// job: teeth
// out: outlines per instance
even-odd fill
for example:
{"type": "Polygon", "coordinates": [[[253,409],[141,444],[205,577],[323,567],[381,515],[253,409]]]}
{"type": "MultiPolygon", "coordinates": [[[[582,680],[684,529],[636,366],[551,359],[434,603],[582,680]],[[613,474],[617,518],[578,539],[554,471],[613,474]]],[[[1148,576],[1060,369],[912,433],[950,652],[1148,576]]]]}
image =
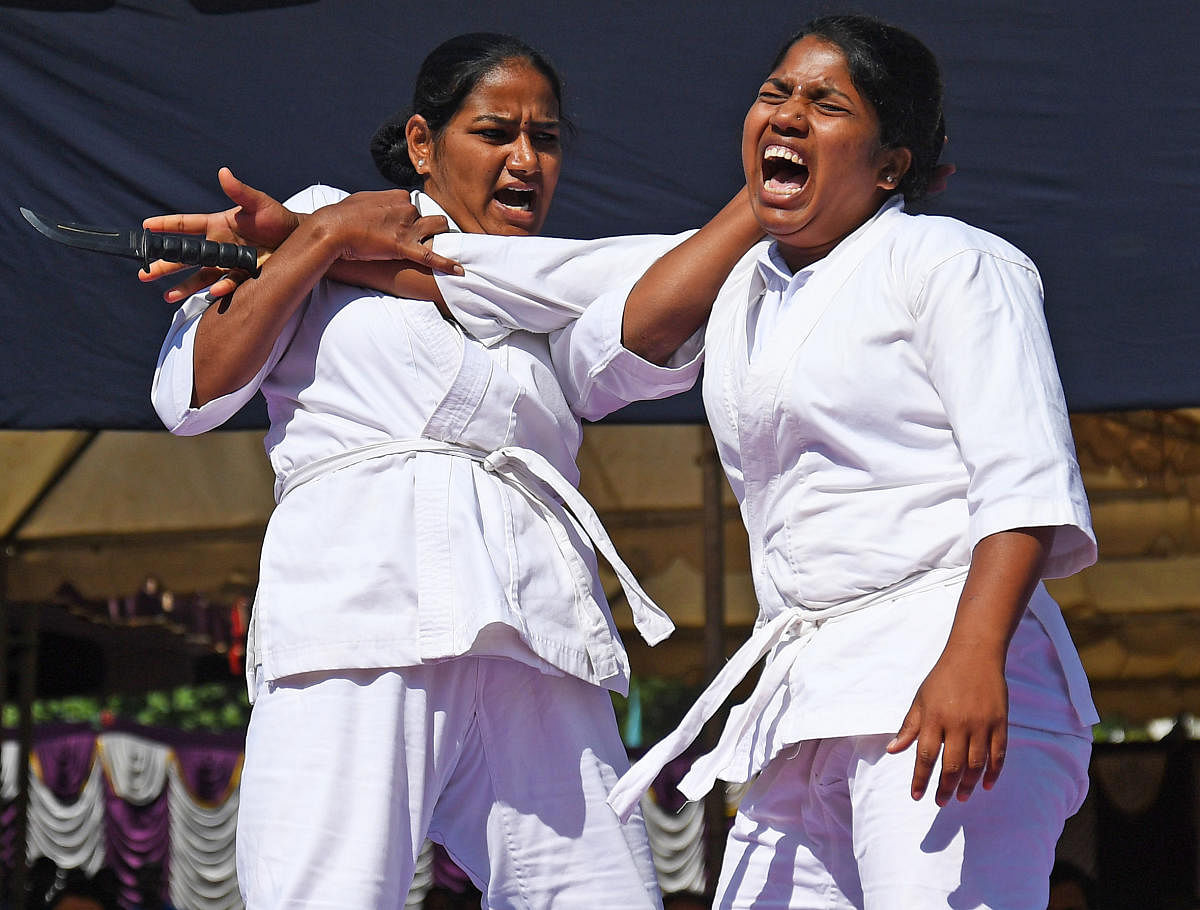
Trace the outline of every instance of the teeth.
{"type": "Polygon", "coordinates": [[[764,160],[782,159],[801,166],[805,165],[805,161],[799,154],[785,147],[777,145],[772,145],[767,148],[764,153],[764,160]]]}
{"type": "Polygon", "coordinates": [[[527,211],[531,210],[535,194],[533,190],[514,188],[510,188],[501,191],[509,201],[497,195],[497,201],[505,207],[527,211]]]}

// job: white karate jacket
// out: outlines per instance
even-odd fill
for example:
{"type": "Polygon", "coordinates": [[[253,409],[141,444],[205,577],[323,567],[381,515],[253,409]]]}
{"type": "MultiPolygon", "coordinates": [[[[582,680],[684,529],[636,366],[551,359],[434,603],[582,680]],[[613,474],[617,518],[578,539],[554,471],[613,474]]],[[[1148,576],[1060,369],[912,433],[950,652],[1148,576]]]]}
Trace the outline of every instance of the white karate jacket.
{"type": "MultiPolygon", "coordinates": [[[[604,598],[592,545],[555,494],[536,478],[515,485],[503,459],[484,462],[487,453],[510,449],[537,452],[571,485],[579,479],[574,461],[581,439],[580,417],[599,417],[633,400],[669,395],[692,386],[699,370],[700,339],[696,337],[668,368],[649,364],[620,347],[621,297],[552,333],[513,332],[486,347],[441,316],[430,301],[403,300],[323,279],[280,335],[266,364],[246,387],[198,408],[191,408],[193,331],[208,302],[201,293],[182,304],[162,348],[151,394],[167,429],[184,436],[204,432],[228,420],[258,390],[266,397],[271,424],[265,446],[276,475],[277,505],[264,540],[256,600],[253,659],[267,680],[310,671],[408,666],[464,654],[505,656],[624,692],[629,666],[604,598]]],[[[287,206],[309,212],[346,195],[320,185],[292,197],[287,206]]],[[[428,197],[414,191],[413,200],[423,214],[445,214],[428,197]]],[[[655,639],[667,633],[670,623],[651,621],[655,639]]],[[[647,248],[642,270],[657,253],[647,248]]]]}
{"type": "MultiPolygon", "coordinates": [[[[773,690],[763,692],[714,770],[727,780],[746,780],[784,746],[809,738],[895,732],[946,640],[974,545],[990,533],[1027,526],[1057,527],[1045,576],[1068,576],[1095,561],[1096,545],[1044,316],[1040,278],[1030,260],[1004,240],[949,218],[907,215],[897,197],[815,266],[793,276],[763,242],[736,266],[718,298],[706,332],[705,405],[724,466],[749,531],[753,575],[760,606],[759,629],[777,637],[750,644],[775,649],[773,690]],[[760,318],[772,328],[754,342],[760,318]]],[[[493,301],[495,323],[519,326],[608,300],[604,283],[571,292],[571,275],[626,275],[636,264],[614,243],[455,236],[434,246],[463,262],[476,285],[464,291],[462,279],[438,278],[445,295],[463,307],[474,292],[493,301]],[[543,273],[557,276],[552,284],[534,280],[543,273]]],[[[1057,606],[1040,586],[1013,640],[1008,663],[1011,723],[1083,736],[1097,719],[1083,670],[1057,606]]]]}

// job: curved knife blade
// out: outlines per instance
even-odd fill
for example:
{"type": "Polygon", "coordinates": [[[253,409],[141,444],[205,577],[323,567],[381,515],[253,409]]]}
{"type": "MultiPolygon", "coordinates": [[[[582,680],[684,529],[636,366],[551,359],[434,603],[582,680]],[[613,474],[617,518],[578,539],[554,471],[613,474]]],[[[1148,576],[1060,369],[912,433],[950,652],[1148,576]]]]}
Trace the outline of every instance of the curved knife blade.
{"type": "Polygon", "coordinates": [[[254,276],[259,274],[259,255],[255,247],[206,240],[192,235],[157,233],[138,228],[116,231],[68,222],[56,222],[45,218],[25,207],[20,207],[21,214],[34,228],[50,239],[68,246],[138,260],[147,271],[151,262],[158,259],[181,264],[244,270],[254,276]]]}

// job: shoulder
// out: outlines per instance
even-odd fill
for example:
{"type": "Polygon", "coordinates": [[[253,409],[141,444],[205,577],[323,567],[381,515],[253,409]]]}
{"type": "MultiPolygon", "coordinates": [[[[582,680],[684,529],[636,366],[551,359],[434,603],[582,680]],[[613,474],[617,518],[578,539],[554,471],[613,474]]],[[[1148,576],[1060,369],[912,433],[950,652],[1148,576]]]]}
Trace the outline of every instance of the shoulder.
{"type": "Polygon", "coordinates": [[[1041,277],[1032,259],[1012,243],[990,232],[951,217],[911,214],[896,212],[897,223],[888,241],[891,281],[913,316],[919,316],[926,309],[930,296],[954,298],[958,305],[977,295],[1006,297],[1014,295],[1040,300],[1042,295],[1041,277]]]}
{"type": "Polygon", "coordinates": [[[770,241],[764,240],[753,245],[741,258],[729,273],[717,295],[710,320],[710,325],[727,313],[737,310],[740,304],[744,304],[751,295],[762,290],[761,281],[755,283],[759,275],[758,264],[770,246],[770,241]]]}
{"type": "Polygon", "coordinates": [[[989,257],[1035,272],[1036,268],[1031,258],[1010,242],[990,232],[951,217],[931,215],[912,215],[897,211],[898,224],[892,234],[892,250],[910,265],[911,269],[921,272],[933,270],[953,258],[966,254],[989,257]]]}
{"type": "Polygon", "coordinates": [[[323,184],[315,184],[295,193],[284,202],[285,208],[298,213],[311,213],[322,207],[334,204],[347,197],[349,193],[343,190],[323,184]]]}
{"type": "Polygon", "coordinates": [[[765,255],[771,244],[769,240],[763,240],[752,246],[741,258],[731,271],[721,290],[721,297],[744,293],[753,279],[758,273],[758,263],[765,255]]]}

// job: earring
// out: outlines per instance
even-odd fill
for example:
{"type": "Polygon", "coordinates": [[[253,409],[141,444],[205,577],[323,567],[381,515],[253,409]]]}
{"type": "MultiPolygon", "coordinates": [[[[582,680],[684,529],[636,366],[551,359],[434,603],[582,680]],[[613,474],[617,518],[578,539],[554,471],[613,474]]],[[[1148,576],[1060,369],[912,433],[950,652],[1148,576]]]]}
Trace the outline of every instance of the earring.
{"type": "Polygon", "coordinates": [[[418,166],[424,166],[425,162],[424,159],[419,159],[418,162],[418,166]]]}

